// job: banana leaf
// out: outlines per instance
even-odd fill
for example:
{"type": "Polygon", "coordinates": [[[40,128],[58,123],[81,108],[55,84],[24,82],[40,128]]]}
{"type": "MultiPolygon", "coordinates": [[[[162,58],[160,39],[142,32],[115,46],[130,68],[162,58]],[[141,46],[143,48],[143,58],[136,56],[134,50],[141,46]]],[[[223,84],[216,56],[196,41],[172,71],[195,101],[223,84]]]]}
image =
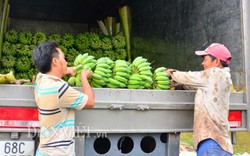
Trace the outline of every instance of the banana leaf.
{"type": "Polygon", "coordinates": [[[105,25],[102,20],[98,20],[97,22],[101,29],[103,33],[103,34],[108,35],[108,32],[106,27],[105,26],[105,25]]]}
{"type": "Polygon", "coordinates": [[[115,26],[115,35],[119,34],[120,33],[121,33],[120,23],[116,23],[115,26]]]}
{"type": "Polygon", "coordinates": [[[115,25],[115,18],[110,16],[109,16],[107,17],[106,18],[106,27],[108,32],[109,33],[107,34],[112,36],[114,33],[114,28],[113,28],[115,25]]]}
{"type": "Polygon", "coordinates": [[[128,61],[131,62],[130,44],[130,37],[132,24],[131,23],[131,15],[130,10],[128,6],[124,6],[119,8],[119,13],[121,20],[122,24],[125,37],[126,41],[126,48],[128,56],[128,61]]]}

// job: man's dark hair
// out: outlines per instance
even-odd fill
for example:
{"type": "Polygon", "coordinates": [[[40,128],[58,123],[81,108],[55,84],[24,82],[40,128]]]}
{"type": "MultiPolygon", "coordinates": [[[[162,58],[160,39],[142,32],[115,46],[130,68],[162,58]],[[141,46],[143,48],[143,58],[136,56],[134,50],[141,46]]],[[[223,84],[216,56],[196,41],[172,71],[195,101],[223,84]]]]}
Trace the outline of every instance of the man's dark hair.
{"type": "Polygon", "coordinates": [[[58,43],[53,41],[47,41],[49,42],[45,42],[38,45],[34,48],[32,58],[33,58],[33,62],[38,71],[44,74],[45,73],[49,72],[51,69],[51,63],[53,58],[58,57],[59,53],[56,48],[58,48],[58,43]]]}
{"type": "MultiPolygon", "coordinates": [[[[223,67],[229,67],[229,65],[224,61],[220,60],[221,63],[223,67]]],[[[208,56],[213,60],[211,61],[213,61],[217,58],[209,54],[208,56]]],[[[232,58],[227,59],[230,60],[232,58]]]]}

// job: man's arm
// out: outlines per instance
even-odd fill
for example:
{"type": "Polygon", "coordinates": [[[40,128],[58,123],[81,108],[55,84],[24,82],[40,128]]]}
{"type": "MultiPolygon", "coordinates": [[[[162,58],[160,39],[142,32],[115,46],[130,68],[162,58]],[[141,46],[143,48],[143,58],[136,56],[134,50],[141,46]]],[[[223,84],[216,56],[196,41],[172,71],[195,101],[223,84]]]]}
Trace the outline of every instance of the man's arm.
{"type": "Polygon", "coordinates": [[[91,74],[85,67],[81,74],[82,90],[83,93],[87,95],[88,95],[88,100],[85,106],[85,108],[89,108],[93,107],[95,102],[94,98],[94,94],[93,90],[88,81],[88,77],[92,76],[91,75],[91,74]]]}
{"type": "Polygon", "coordinates": [[[172,81],[178,82],[175,84],[181,84],[185,86],[185,89],[198,89],[198,88],[207,86],[208,79],[210,74],[209,71],[209,70],[204,71],[192,72],[183,72],[172,69],[167,69],[165,72],[171,77],[172,81]]]}

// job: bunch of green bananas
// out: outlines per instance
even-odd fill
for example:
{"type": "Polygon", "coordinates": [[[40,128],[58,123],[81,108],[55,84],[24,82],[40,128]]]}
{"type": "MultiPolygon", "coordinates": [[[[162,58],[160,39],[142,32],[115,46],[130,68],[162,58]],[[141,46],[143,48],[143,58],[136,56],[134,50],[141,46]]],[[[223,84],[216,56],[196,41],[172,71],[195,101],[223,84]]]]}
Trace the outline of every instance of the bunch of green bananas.
{"type": "Polygon", "coordinates": [[[73,63],[76,68],[75,70],[76,74],[76,76],[74,77],[70,77],[68,80],[69,85],[74,86],[81,87],[82,85],[80,78],[81,77],[81,73],[84,68],[86,68],[92,73],[93,73],[92,71],[96,64],[96,59],[95,61],[94,56],[87,54],[89,53],[83,53],[85,54],[80,54],[75,58],[74,63],[73,63]]]}
{"type": "Polygon", "coordinates": [[[170,89],[170,82],[169,77],[165,71],[167,69],[164,67],[159,67],[155,69],[153,76],[153,88],[155,89],[162,90],[166,90],[170,89]]]}
{"type": "Polygon", "coordinates": [[[20,43],[25,44],[26,44],[30,45],[32,42],[33,38],[33,34],[31,32],[25,31],[21,31],[23,32],[19,32],[19,39],[20,43]]]}
{"type": "Polygon", "coordinates": [[[95,69],[92,75],[92,77],[90,81],[90,85],[95,88],[102,88],[106,86],[109,82],[109,78],[113,77],[112,76],[112,68],[114,65],[114,61],[113,61],[107,57],[101,57],[103,58],[99,58],[97,61],[95,69]]]}
{"type": "Polygon", "coordinates": [[[111,39],[109,37],[105,37],[100,41],[102,41],[101,48],[103,51],[107,51],[112,49],[113,48],[111,39]]]}
{"type": "Polygon", "coordinates": [[[5,68],[13,68],[15,66],[15,62],[16,58],[15,57],[10,55],[11,56],[3,56],[1,62],[2,60],[2,66],[5,68]]]}
{"type": "Polygon", "coordinates": [[[67,33],[63,35],[62,38],[61,43],[64,47],[69,48],[69,47],[73,47],[73,46],[75,42],[75,36],[74,35],[70,33],[67,33]]]}
{"type": "Polygon", "coordinates": [[[61,35],[54,33],[53,33],[49,35],[48,38],[49,41],[54,41],[58,43],[59,45],[61,42],[61,35]]]}
{"type": "Polygon", "coordinates": [[[82,66],[90,70],[91,68],[92,70],[95,66],[97,61],[96,61],[94,56],[87,54],[89,53],[83,53],[85,54],[80,54],[75,58],[74,62],[74,66],[77,66],[81,64],[82,66]]]}
{"type": "Polygon", "coordinates": [[[134,76],[138,77],[137,80],[142,79],[142,82],[138,83],[140,84],[136,84],[135,82],[130,83],[130,87],[134,88],[132,89],[150,88],[151,88],[152,82],[153,84],[152,75],[153,75],[151,71],[151,63],[147,62],[147,59],[142,57],[143,56],[137,56],[133,61],[130,66],[130,68],[132,72],[132,74],[137,74],[134,76]],[[143,86],[138,86],[141,85],[143,86]]]}
{"type": "Polygon", "coordinates": [[[18,71],[23,72],[27,72],[31,69],[31,65],[32,65],[29,57],[27,56],[20,56],[22,57],[18,57],[15,64],[15,69],[18,71]]]}
{"type": "Polygon", "coordinates": [[[102,44],[102,42],[98,34],[93,33],[89,33],[88,37],[89,36],[90,43],[90,47],[94,49],[95,50],[101,49],[100,48],[102,44]]]}
{"type": "Polygon", "coordinates": [[[89,43],[90,45],[89,40],[89,39],[87,35],[85,34],[79,33],[81,34],[78,34],[76,35],[75,44],[78,50],[82,51],[89,48],[89,43]]]}
{"type": "Polygon", "coordinates": [[[124,49],[126,45],[125,37],[120,35],[115,35],[117,36],[113,36],[112,39],[112,43],[114,48],[117,49],[124,49]]]}
{"type": "Polygon", "coordinates": [[[5,37],[5,41],[12,43],[16,43],[18,40],[18,34],[16,30],[12,29],[10,31],[6,32],[5,37]]]}
{"type": "Polygon", "coordinates": [[[12,44],[6,41],[3,43],[3,51],[2,51],[4,55],[8,56],[9,55],[15,55],[16,51],[16,49],[17,49],[15,44],[12,44]]]}
{"type": "Polygon", "coordinates": [[[41,32],[36,32],[33,36],[32,44],[33,43],[35,45],[39,44],[43,42],[47,41],[47,38],[45,33],[41,32]]]}
{"type": "Polygon", "coordinates": [[[134,74],[132,74],[129,78],[127,86],[129,89],[143,89],[144,87],[144,83],[145,83],[141,77],[141,75],[136,73],[134,74]]]}
{"type": "Polygon", "coordinates": [[[71,76],[68,80],[68,84],[72,86],[74,86],[81,87],[82,85],[82,83],[80,79],[81,77],[81,73],[83,69],[84,68],[82,64],[78,64],[75,70],[76,76],[71,76]]]}
{"type": "Polygon", "coordinates": [[[16,51],[19,57],[20,56],[27,56],[31,57],[33,48],[35,48],[33,46],[21,44],[16,44],[16,51]]]}
{"type": "Polygon", "coordinates": [[[116,60],[115,63],[113,70],[113,77],[111,78],[109,78],[109,83],[106,85],[110,88],[125,88],[127,85],[128,80],[131,74],[131,70],[130,69],[127,61],[123,60],[116,60]]]}

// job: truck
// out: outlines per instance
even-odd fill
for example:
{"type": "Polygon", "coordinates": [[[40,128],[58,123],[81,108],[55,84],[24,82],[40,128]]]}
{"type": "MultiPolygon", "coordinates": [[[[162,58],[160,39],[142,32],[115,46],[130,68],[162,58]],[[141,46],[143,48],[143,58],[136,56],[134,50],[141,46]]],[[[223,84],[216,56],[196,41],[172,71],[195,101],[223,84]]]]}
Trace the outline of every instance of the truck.
{"type": "MultiPolygon", "coordinates": [[[[203,49],[213,42],[224,43],[232,53],[232,60],[230,65],[233,83],[235,90],[231,92],[230,103],[229,122],[232,142],[236,144],[236,132],[250,130],[250,83],[250,64],[247,58],[250,58],[250,17],[249,0],[188,0],[181,0],[177,1],[169,0],[135,0],[109,0],[104,2],[89,0],[64,1],[54,0],[35,1],[27,0],[18,1],[12,0],[1,0],[1,25],[6,17],[8,23],[1,26],[1,35],[7,30],[13,28],[17,30],[43,31],[48,33],[59,32],[63,33],[68,32],[77,33],[89,31],[96,22],[104,17],[117,14],[117,9],[125,4],[130,7],[132,16],[131,45],[132,56],[142,56],[153,62],[155,67],[162,66],[184,70],[201,70],[200,59],[193,54],[195,50],[203,49]]],[[[195,90],[168,90],[134,89],[94,88],[96,99],[94,107],[77,111],[76,116],[75,138],[76,142],[76,156],[116,155],[175,156],[179,155],[180,137],[181,132],[192,132],[195,90]]],[[[25,155],[34,156],[39,142],[39,124],[37,107],[34,100],[34,87],[30,85],[17,85],[5,84],[0,86],[0,155],[25,155]]]]}

